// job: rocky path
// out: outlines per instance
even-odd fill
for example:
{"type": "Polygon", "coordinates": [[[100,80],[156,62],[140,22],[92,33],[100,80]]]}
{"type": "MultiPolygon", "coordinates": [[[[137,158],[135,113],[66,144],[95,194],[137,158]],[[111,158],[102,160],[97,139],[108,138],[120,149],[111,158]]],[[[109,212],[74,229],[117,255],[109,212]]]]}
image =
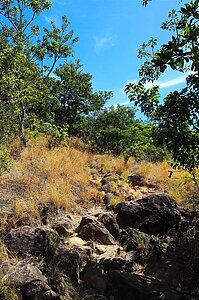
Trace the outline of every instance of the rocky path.
{"type": "MultiPolygon", "coordinates": [[[[41,213],[41,218],[43,225],[37,227],[24,225],[10,230],[4,233],[3,240],[8,249],[9,260],[1,257],[0,263],[2,272],[1,280],[5,283],[9,281],[10,287],[14,287],[16,291],[13,299],[36,300],[64,299],[127,300],[155,300],[159,299],[172,300],[199,300],[199,240],[198,211],[187,211],[180,208],[175,201],[168,196],[159,192],[154,184],[145,181],[137,174],[130,175],[126,184],[117,174],[107,174],[100,177],[101,183],[99,188],[103,195],[104,202],[100,205],[95,204],[91,207],[84,206],[74,213],[67,213],[60,209],[56,211],[46,206],[41,213]],[[123,196],[124,201],[114,205],[112,200],[119,194],[123,196]]],[[[6,298],[0,288],[0,299],[6,298]]],[[[94,175],[91,180],[95,184],[96,177],[94,175]]]]}

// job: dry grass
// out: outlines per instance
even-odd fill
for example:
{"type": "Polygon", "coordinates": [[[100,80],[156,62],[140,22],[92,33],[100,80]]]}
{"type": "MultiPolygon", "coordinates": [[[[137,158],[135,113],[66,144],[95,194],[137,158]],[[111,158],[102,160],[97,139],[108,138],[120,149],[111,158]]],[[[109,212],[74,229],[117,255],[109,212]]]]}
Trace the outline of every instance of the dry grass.
{"type": "MultiPolygon", "coordinates": [[[[165,162],[155,164],[147,162],[142,162],[137,170],[139,174],[150,179],[151,181],[155,181],[159,185],[159,189],[164,192],[169,194],[173,198],[181,205],[196,204],[196,201],[199,201],[199,196],[198,191],[195,186],[191,174],[186,171],[174,170],[170,167],[168,163],[164,161],[165,162]],[[169,177],[169,171],[173,172],[171,177],[169,177]]],[[[199,179],[199,171],[197,175],[199,179]]]]}
{"type": "MultiPolygon", "coordinates": [[[[127,180],[129,173],[135,172],[140,174],[151,181],[156,183],[161,191],[168,193],[180,203],[186,203],[192,200],[196,192],[193,182],[188,174],[184,172],[174,172],[171,178],[168,178],[170,167],[166,162],[156,164],[143,162],[138,165],[132,157],[126,165],[122,157],[114,157],[110,155],[95,155],[87,152],[81,147],[75,148],[75,146],[54,148],[49,150],[47,146],[48,141],[48,137],[40,137],[33,141],[29,142],[28,147],[20,151],[17,140],[12,144],[11,151],[16,159],[13,167],[10,172],[1,176],[0,187],[0,203],[4,208],[4,212],[1,212],[1,217],[0,228],[6,227],[7,217],[6,210],[15,205],[15,211],[14,222],[31,222],[31,220],[39,221],[39,209],[49,203],[58,208],[62,208],[66,210],[74,210],[81,204],[86,204],[94,202],[101,203],[104,195],[98,190],[101,184],[99,174],[114,173],[121,175],[123,183],[127,180]]],[[[112,187],[117,190],[117,185],[112,187]]],[[[121,199],[117,198],[116,202],[121,199]]]]}
{"type": "Polygon", "coordinates": [[[90,155],[74,148],[65,147],[55,148],[50,150],[46,147],[48,139],[44,137],[40,137],[40,138],[29,143],[27,148],[22,151],[20,158],[15,163],[10,173],[1,176],[1,199],[6,199],[6,204],[15,203],[15,218],[19,220],[26,220],[30,218],[38,216],[38,205],[49,203],[59,208],[70,209],[75,207],[77,199],[81,201],[95,197],[96,192],[94,188],[88,187],[90,178],[89,168],[87,167],[90,155]]]}

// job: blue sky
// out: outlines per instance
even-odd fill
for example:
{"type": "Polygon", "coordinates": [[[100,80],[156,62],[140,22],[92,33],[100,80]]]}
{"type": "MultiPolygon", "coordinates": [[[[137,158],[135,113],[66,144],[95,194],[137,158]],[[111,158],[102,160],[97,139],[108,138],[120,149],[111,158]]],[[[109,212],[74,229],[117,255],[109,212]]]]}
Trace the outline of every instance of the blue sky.
{"type": "MultiPolygon", "coordinates": [[[[71,23],[71,29],[74,29],[76,35],[80,38],[79,42],[75,46],[75,57],[80,59],[84,66],[84,71],[89,72],[93,75],[93,86],[95,91],[102,90],[113,90],[114,96],[108,104],[125,104],[129,102],[127,97],[124,92],[124,88],[127,82],[138,80],[138,69],[142,63],[137,57],[137,50],[142,42],[148,41],[151,36],[157,38],[160,45],[168,40],[171,34],[160,29],[162,21],[167,19],[168,12],[174,8],[178,8],[178,0],[154,0],[146,7],[142,7],[142,0],[53,0],[53,5],[51,9],[43,14],[43,25],[46,27],[51,20],[57,25],[61,24],[61,16],[65,14],[71,23]]],[[[161,92],[162,96],[173,90],[182,88],[185,78],[184,74],[171,71],[166,71],[160,79],[161,92]]]]}

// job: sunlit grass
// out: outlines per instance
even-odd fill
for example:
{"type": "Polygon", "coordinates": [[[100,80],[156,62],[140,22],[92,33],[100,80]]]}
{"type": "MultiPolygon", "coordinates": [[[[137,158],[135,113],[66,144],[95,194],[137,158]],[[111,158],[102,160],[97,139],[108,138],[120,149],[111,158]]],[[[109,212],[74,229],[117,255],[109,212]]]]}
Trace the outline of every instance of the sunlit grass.
{"type": "MultiPolygon", "coordinates": [[[[15,215],[13,221],[25,222],[38,221],[40,216],[41,207],[50,204],[57,208],[62,208],[66,210],[73,210],[78,209],[79,204],[87,205],[91,203],[103,204],[104,192],[100,191],[101,183],[101,178],[106,174],[117,174],[120,176],[116,182],[112,182],[111,192],[115,195],[114,204],[124,200],[124,196],[120,196],[128,193],[128,175],[132,173],[137,173],[143,176],[145,181],[153,184],[157,187],[158,191],[167,193],[179,203],[185,204],[198,201],[198,192],[189,173],[182,171],[176,171],[171,169],[167,162],[157,163],[144,162],[136,163],[134,158],[130,158],[126,164],[122,157],[115,157],[107,154],[101,155],[87,152],[83,146],[76,148],[73,146],[59,147],[48,149],[48,137],[41,137],[29,142],[28,146],[20,152],[17,141],[12,144],[12,152],[17,157],[10,172],[2,175],[0,183],[1,195],[0,199],[1,203],[5,203],[5,211],[9,210],[10,205],[14,207],[15,215]],[[170,179],[169,175],[169,171],[174,171],[170,179]]],[[[2,213],[0,225],[1,229],[7,226],[7,213],[2,213]]],[[[199,178],[199,171],[195,176],[199,178]]]]}

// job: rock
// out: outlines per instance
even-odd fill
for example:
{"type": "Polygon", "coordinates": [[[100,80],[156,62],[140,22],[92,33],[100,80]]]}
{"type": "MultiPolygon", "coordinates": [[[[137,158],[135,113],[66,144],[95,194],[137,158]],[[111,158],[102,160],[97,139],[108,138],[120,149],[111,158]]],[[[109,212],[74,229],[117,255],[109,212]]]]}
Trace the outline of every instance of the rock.
{"type": "Polygon", "coordinates": [[[104,194],[103,201],[106,207],[106,209],[110,209],[112,205],[111,202],[113,198],[114,200],[114,195],[113,194],[108,192],[106,194],[104,191],[104,194]]]}
{"type": "Polygon", "coordinates": [[[47,280],[43,275],[39,269],[35,266],[28,264],[26,265],[19,265],[13,270],[9,272],[8,273],[9,278],[11,286],[15,287],[15,288],[19,289],[23,297],[23,299],[32,300],[39,300],[37,299],[46,300],[61,300],[61,299],[58,294],[57,294],[51,289],[47,283],[47,280]]]}
{"type": "Polygon", "coordinates": [[[55,218],[52,223],[51,226],[52,228],[56,230],[59,235],[67,237],[72,235],[73,233],[73,226],[71,218],[68,216],[62,216],[64,217],[55,218]]]}
{"type": "Polygon", "coordinates": [[[53,234],[53,235],[57,236],[56,232],[49,228],[36,228],[28,226],[24,226],[16,229],[12,229],[7,235],[5,241],[7,246],[12,253],[23,257],[27,255],[27,254],[36,256],[43,255],[46,250],[48,246],[49,238],[49,234],[53,234]]]}
{"type": "Polygon", "coordinates": [[[139,186],[143,184],[142,179],[143,181],[143,177],[139,174],[129,174],[128,176],[128,180],[130,184],[139,186]]]}
{"type": "Polygon", "coordinates": [[[112,192],[111,191],[113,184],[111,182],[107,182],[109,183],[102,185],[101,189],[100,190],[105,192],[106,193],[112,192]]]}
{"type": "Polygon", "coordinates": [[[115,239],[105,227],[105,226],[94,218],[92,217],[83,217],[81,222],[79,226],[77,227],[76,232],[77,232],[79,237],[83,239],[88,241],[92,240],[95,241],[99,241],[104,244],[107,245],[111,245],[115,244],[115,239]]]}
{"type": "Polygon", "coordinates": [[[118,247],[118,245],[104,245],[96,244],[95,247],[94,257],[99,261],[100,260],[109,258],[113,259],[114,258],[124,258],[126,257],[126,253],[123,249],[122,247],[118,247]]]}
{"type": "Polygon", "coordinates": [[[103,268],[103,266],[93,261],[89,261],[84,268],[81,274],[81,280],[82,280],[84,285],[87,287],[91,288],[96,292],[103,295],[105,293],[107,286],[103,268]]]}
{"type": "Polygon", "coordinates": [[[67,239],[66,244],[70,247],[74,246],[78,246],[81,247],[86,245],[86,242],[82,239],[78,237],[74,236],[75,237],[71,237],[67,239]]]}
{"type": "Polygon", "coordinates": [[[129,228],[121,231],[120,234],[119,239],[118,239],[121,245],[124,249],[126,252],[133,251],[133,250],[141,252],[142,251],[149,251],[151,238],[149,235],[143,232],[141,232],[137,229],[129,228]]]}
{"type": "Polygon", "coordinates": [[[77,284],[79,280],[79,268],[81,259],[80,258],[80,254],[78,250],[76,249],[67,249],[64,247],[59,247],[55,252],[52,260],[49,261],[49,264],[52,264],[53,261],[57,266],[61,273],[65,275],[70,279],[72,283],[77,284]]]}
{"type": "Polygon", "coordinates": [[[138,227],[139,227],[139,225],[142,221],[142,210],[141,206],[139,206],[137,202],[120,202],[122,203],[118,203],[116,207],[117,215],[116,219],[118,223],[120,228],[126,228],[133,227],[131,228],[138,227]]]}
{"type": "Polygon", "coordinates": [[[120,228],[129,228],[127,227],[137,228],[142,231],[151,235],[161,235],[167,233],[171,229],[177,229],[180,221],[181,215],[177,205],[175,201],[167,195],[161,194],[156,195],[151,195],[135,202],[125,203],[119,203],[116,207],[118,213],[116,218],[120,228]]]}
{"type": "Polygon", "coordinates": [[[119,234],[119,228],[118,224],[116,220],[116,217],[111,213],[102,213],[104,214],[100,214],[97,218],[97,220],[102,223],[103,223],[107,230],[110,232],[113,237],[117,239],[117,238],[119,234]]]}
{"type": "Polygon", "coordinates": [[[156,300],[160,299],[169,300],[178,300],[182,299],[175,291],[165,286],[159,281],[152,278],[135,274],[131,274],[121,271],[115,270],[110,272],[107,276],[107,283],[108,291],[106,297],[108,293],[109,299],[122,300],[156,300]]]}

